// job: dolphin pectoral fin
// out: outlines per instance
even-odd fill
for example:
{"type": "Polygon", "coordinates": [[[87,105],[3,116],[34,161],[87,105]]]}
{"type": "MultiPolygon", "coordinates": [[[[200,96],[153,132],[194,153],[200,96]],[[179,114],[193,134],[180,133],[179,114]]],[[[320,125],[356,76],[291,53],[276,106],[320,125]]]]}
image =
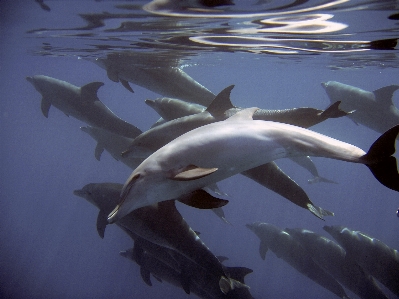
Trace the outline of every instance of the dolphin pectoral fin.
{"type": "Polygon", "coordinates": [[[129,82],[123,79],[119,79],[119,80],[124,87],[129,91],[132,93],[134,93],[134,92],[130,85],[129,86],[129,82]]]}
{"type": "Polygon", "coordinates": [[[387,131],[378,138],[372,145],[366,155],[360,158],[362,163],[366,164],[376,179],[382,184],[388,188],[399,192],[399,175],[397,167],[397,162],[396,157],[392,156],[395,152],[395,145],[396,139],[399,133],[399,125],[396,125],[387,131]]]}
{"type": "Polygon", "coordinates": [[[101,156],[104,150],[104,147],[99,143],[97,143],[97,145],[95,149],[95,157],[99,162],[101,157],[101,156]]]}
{"type": "Polygon", "coordinates": [[[97,225],[97,231],[100,237],[103,238],[104,238],[105,231],[106,227],[108,224],[107,215],[108,214],[103,211],[100,211],[98,215],[97,220],[96,227],[97,225]]]}
{"type": "Polygon", "coordinates": [[[180,278],[180,283],[182,288],[185,292],[186,294],[190,294],[190,287],[191,281],[190,276],[188,273],[188,269],[187,271],[186,267],[183,267],[181,271],[180,278]]]}
{"type": "Polygon", "coordinates": [[[200,189],[187,194],[182,196],[178,198],[178,202],[179,201],[186,205],[200,209],[212,209],[219,208],[227,204],[230,201],[226,200],[217,198],[211,195],[205,191],[201,189],[200,189]]]}
{"type": "Polygon", "coordinates": [[[152,286],[152,284],[150,274],[151,274],[149,270],[142,266],[140,268],[140,274],[143,280],[148,286],[152,286]]]}
{"type": "Polygon", "coordinates": [[[261,240],[259,250],[260,255],[263,260],[265,260],[265,257],[268,250],[268,247],[266,242],[261,240]]]}
{"type": "Polygon", "coordinates": [[[107,77],[112,81],[118,83],[119,81],[119,77],[118,73],[114,68],[110,67],[108,68],[107,69],[107,77]]]}
{"type": "Polygon", "coordinates": [[[339,106],[341,103],[341,101],[337,101],[331,105],[320,114],[320,116],[327,119],[330,118],[337,118],[345,116],[349,114],[349,113],[344,111],[339,108],[339,106]]]}
{"type": "Polygon", "coordinates": [[[217,168],[204,168],[198,167],[194,165],[188,165],[188,166],[179,171],[178,173],[171,178],[172,180],[181,181],[188,181],[202,178],[213,173],[219,169],[217,168]]]}
{"type": "Polygon", "coordinates": [[[46,98],[42,98],[41,105],[41,110],[43,115],[47,118],[48,118],[49,110],[51,106],[51,102],[50,101],[45,99],[46,98]]]}
{"type": "Polygon", "coordinates": [[[159,282],[162,283],[163,282],[162,279],[153,273],[152,272],[152,276],[159,282]]]}
{"type": "Polygon", "coordinates": [[[105,84],[102,82],[91,82],[81,87],[81,97],[87,99],[89,99],[93,101],[98,100],[97,93],[98,89],[105,84]]]}

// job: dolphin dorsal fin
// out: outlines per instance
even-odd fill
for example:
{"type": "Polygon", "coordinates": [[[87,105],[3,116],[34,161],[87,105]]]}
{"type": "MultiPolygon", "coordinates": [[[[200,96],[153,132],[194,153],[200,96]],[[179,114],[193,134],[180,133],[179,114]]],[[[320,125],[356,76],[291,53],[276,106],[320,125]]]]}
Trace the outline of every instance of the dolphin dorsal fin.
{"type": "Polygon", "coordinates": [[[212,116],[216,116],[221,115],[227,110],[236,107],[231,103],[230,96],[231,90],[233,89],[235,85],[230,85],[224,89],[218,94],[207,108],[206,111],[210,113],[212,116]]]}
{"type": "Polygon", "coordinates": [[[198,167],[194,165],[188,165],[182,169],[175,175],[171,178],[172,180],[183,181],[188,181],[198,179],[206,176],[211,174],[216,171],[217,171],[218,168],[204,168],[198,167]]]}
{"type": "Polygon", "coordinates": [[[229,121],[248,120],[253,120],[253,114],[260,108],[254,107],[250,108],[247,108],[240,111],[235,114],[224,121],[229,121]]]}
{"type": "Polygon", "coordinates": [[[89,83],[81,87],[81,97],[87,100],[87,99],[94,100],[92,101],[98,100],[97,93],[98,89],[105,84],[102,82],[91,82],[93,83],[89,83]]]}
{"type": "Polygon", "coordinates": [[[390,107],[388,106],[394,105],[392,101],[393,94],[398,88],[399,90],[399,85],[389,85],[376,90],[372,93],[374,93],[376,102],[377,102],[385,107],[390,107]]]}

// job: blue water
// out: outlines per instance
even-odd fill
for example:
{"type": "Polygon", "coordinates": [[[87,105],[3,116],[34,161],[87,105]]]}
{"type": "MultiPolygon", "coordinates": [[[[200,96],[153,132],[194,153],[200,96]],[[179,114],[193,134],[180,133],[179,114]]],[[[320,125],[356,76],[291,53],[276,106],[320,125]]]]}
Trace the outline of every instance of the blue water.
{"type": "MultiPolygon", "coordinates": [[[[296,53],[275,53],[276,48],[234,46],[210,46],[176,38],[182,36],[233,35],[219,30],[257,27],[248,21],[272,18],[266,15],[245,18],[203,19],[153,15],[140,9],[142,1],[44,1],[52,10],[46,11],[33,1],[0,1],[0,119],[1,123],[0,238],[0,298],[188,298],[182,289],[154,280],[152,287],[145,285],[141,278],[137,265],[119,256],[119,251],[132,247],[133,243],[118,227],[108,226],[104,240],[98,237],[96,230],[97,208],[71,192],[91,182],[124,182],[132,171],[105,152],[100,162],[94,158],[95,141],[78,128],[84,124],[52,107],[47,120],[40,111],[40,95],[24,77],[41,74],[64,80],[78,86],[98,80],[106,84],[99,89],[98,96],[115,114],[143,130],[147,129],[160,117],[143,102],[146,98],[155,99],[160,95],[133,84],[134,94],[108,79],[106,72],[88,60],[119,51],[139,51],[155,53],[163,49],[173,51],[183,50],[181,64],[185,72],[215,93],[234,83],[231,99],[236,106],[275,109],[299,107],[326,108],[330,102],[320,83],[334,80],[370,91],[392,84],[398,84],[398,49],[353,52],[348,50],[326,52],[308,42],[295,43],[296,53]],[[105,18],[105,27],[75,29],[87,25],[80,15],[104,12],[127,15],[105,18]],[[125,21],[135,21],[135,30],[117,30],[125,21]],[[157,41],[167,23],[170,29],[157,41]],[[115,4],[135,5],[123,8],[115,4]]],[[[395,213],[399,206],[398,195],[377,182],[365,166],[321,158],[314,158],[320,174],[340,184],[307,184],[310,174],[289,160],[278,161],[279,166],[304,189],[315,204],[334,212],[335,216],[321,220],[265,188],[241,176],[235,176],[220,183],[220,188],[229,195],[230,202],[224,209],[227,219],[232,225],[225,224],[212,213],[178,205],[183,216],[215,255],[228,256],[228,266],[245,266],[255,271],[245,278],[254,298],[336,298],[332,294],[296,271],[270,251],[262,261],[258,253],[259,239],[244,226],[255,221],[268,222],[280,227],[306,228],[328,236],[321,228],[325,225],[343,225],[366,233],[381,240],[393,248],[399,249],[399,220],[395,213]]],[[[337,31],[319,34],[270,32],[244,35],[254,37],[337,40],[343,45],[348,41],[366,41],[398,37],[398,21],[387,18],[399,10],[396,1],[352,1],[312,12],[298,12],[295,16],[317,13],[333,14],[330,21],[348,26],[337,31]]],[[[311,128],[316,131],[353,144],[366,151],[380,134],[344,118],[328,120],[311,128]]],[[[241,11],[270,11],[267,3],[252,1],[249,8],[241,1],[231,10],[238,15],[241,11]]],[[[290,10],[316,6],[324,1],[306,1],[290,10]]],[[[278,50],[293,51],[287,44],[278,50]]],[[[392,100],[398,103],[398,92],[392,100]]],[[[224,42],[230,43],[230,38],[222,38],[224,42]]],[[[354,293],[346,292],[355,299],[354,293]]]]}

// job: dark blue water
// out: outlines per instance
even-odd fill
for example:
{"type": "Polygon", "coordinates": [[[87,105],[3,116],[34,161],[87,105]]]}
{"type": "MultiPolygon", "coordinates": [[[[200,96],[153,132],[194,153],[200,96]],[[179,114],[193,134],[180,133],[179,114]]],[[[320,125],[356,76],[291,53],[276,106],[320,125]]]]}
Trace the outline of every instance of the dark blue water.
{"type": "MultiPolygon", "coordinates": [[[[102,57],[112,52],[139,51],[153,54],[155,63],[171,58],[178,60],[184,71],[215,94],[234,83],[231,99],[236,106],[275,109],[299,107],[326,108],[330,102],[320,83],[334,80],[370,91],[399,82],[397,48],[372,49],[361,42],[398,38],[398,21],[389,17],[398,11],[397,1],[342,1],[330,7],[310,10],[328,1],[307,1],[303,3],[251,1],[251,6],[245,1],[237,2],[236,7],[228,7],[225,18],[202,18],[156,15],[139,8],[146,2],[134,1],[45,1],[52,11],[43,10],[36,1],[0,1],[0,119],[1,123],[0,238],[0,294],[6,298],[188,298],[182,290],[154,279],[152,287],[145,285],[135,264],[119,256],[119,251],[132,247],[133,242],[118,227],[108,226],[104,240],[100,239],[96,231],[97,208],[71,192],[91,182],[124,182],[131,173],[130,169],[104,152],[100,162],[94,158],[95,141],[78,128],[84,124],[52,107],[47,120],[40,111],[40,95],[24,77],[42,74],[66,81],[79,86],[95,81],[105,82],[98,92],[99,99],[121,118],[146,131],[159,117],[143,100],[158,98],[158,94],[133,84],[134,95],[120,85],[109,80],[105,71],[87,59],[102,57]],[[278,26],[258,25],[265,19],[284,17],[293,20],[316,14],[330,14],[328,27],[323,23],[322,28],[337,28],[323,33],[312,32],[316,27],[275,30],[278,26]],[[261,28],[266,32],[234,32],[229,30],[261,28]],[[244,13],[265,13],[241,19],[232,16],[244,13]],[[271,38],[251,47],[254,38],[271,38]],[[232,35],[238,35],[232,46],[232,35]]],[[[225,265],[249,267],[255,271],[245,279],[254,298],[336,298],[332,294],[297,272],[271,252],[261,261],[258,251],[259,239],[244,226],[255,221],[268,222],[280,227],[306,228],[328,236],[321,228],[325,225],[342,225],[365,232],[394,248],[399,248],[399,220],[395,213],[399,206],[398,195],[377,182],[365,166],[321,158],[314,158],[320,174],[340,184],[307,184],[310,174],[289,160],[278,161],[279,166],[303,188],[314,203],[336,213],[324,222],[267,189],[241,176],[235,176],[220,183],[220,188],[229,195],[230,202],[224,209],[230,225],[225,224],[211,212],[198,210],[178,204],[179,210],[193,229],[201,233],[201,238],[215,254],[229,257],[225,265]]],[[[328,120],[311,128],[316,131],[353,144],[367,151],[379,134],[346,118],[328,120]]],[[[186,15],[188,10],[177,10],[186,15]]],[[[398,93],[392,99],[397,103],[398,93]]]]}

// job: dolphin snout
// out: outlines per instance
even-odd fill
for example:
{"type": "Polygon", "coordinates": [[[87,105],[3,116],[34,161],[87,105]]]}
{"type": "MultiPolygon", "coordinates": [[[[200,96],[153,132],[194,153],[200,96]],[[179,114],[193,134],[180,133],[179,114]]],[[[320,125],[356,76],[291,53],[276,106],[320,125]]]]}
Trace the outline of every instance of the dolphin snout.
{"type": "Polygon", "coordinates": [[[323,88],[327,88],[328,83],[324,82],[322,82],[321,85],[323,88]]]}
{"type": "Polygon", "coordinates": [[[73,193],[74,195],[82,197],[85,197],[86,193],[86,192],[80,189],[78,190],[74,190],[73,193]]]}
{"type": "Polygon", "coordinates": [[[29,76],[27,76],[26,79],[28,81],[32,83],[33,83],[33,78],[29,76]]]}

